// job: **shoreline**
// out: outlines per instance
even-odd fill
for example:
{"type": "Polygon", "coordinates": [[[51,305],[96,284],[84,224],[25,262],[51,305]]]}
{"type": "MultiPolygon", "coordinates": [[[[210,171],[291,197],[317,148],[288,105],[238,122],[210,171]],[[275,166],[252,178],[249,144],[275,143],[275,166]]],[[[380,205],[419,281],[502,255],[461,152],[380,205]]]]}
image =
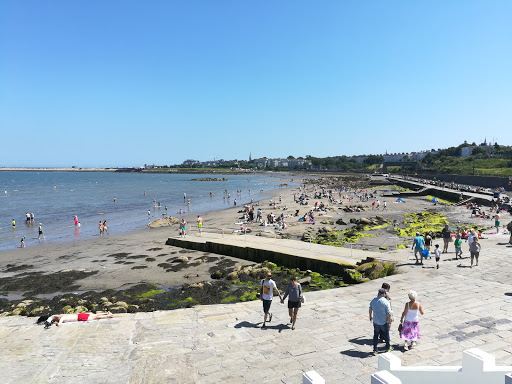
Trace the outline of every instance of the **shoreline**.
{"type": "Polygon", "coordinates": [[[25,172],[14,172],[1,174],[6,184],[2,217],[0,225],[0,252],[20,248],[20,238],[26,236],[25,243],[28,248],[44,243],[70,243],[83,238],[93,238],[99,235],[97,228],[98,219],[108,220],[110,233],[128,233],[145,230],[147,223],[163,217],[164,212],[169,216],[190,218],[195,213],[212,212],[230,208],[230,201],[222,198],[222,190],[227,189],[232,190],[231,202],[237,197],[238,203],[247,203],[251,200],[247,188],[253,188],[252,198],[257,199],[270,198],[280,183],[290,183],[291,176],[284,174],[262,175],[225,175],[227,183],[215,183],[207,181],[192,181],[196,176],[192,174],[170,175],[143,173],[139,174],[121,173],[116,176],[112,173],[102,172],[77,173],[55,172],[55,179],[50,173],[25,172]],[[31,200],[23,195],[38,190],[22,184],[24,180],[43,180],[47,186],[43,191],[48,199],[48,204],[44,197],[31,200]],[[77,215],[82,224],[79,228],[61,219],[67,215],[77,215]],[[178,197],[181,192],[176,191],[187,191],[192,199],[192,205],[188,205],[178,197]],[[37,223],[43,222],[43,228],[46,239],[38,242],[37,223]],[[36,221],[26,224],[25,219],[25,212],[35,212],[36,221]],[[243,197],[233,196],[235,189],[244,191],[243,197]],[[132,181],[136,187],[119,189],[132,181]],[[6,185],[15,180],[22,187],[6,185]],[[16,228],[10,226],[12,217],[16,219],[16,228]],[[208,197],[208,189],[213,190],[216,195],[208,197]],[[264,192],[260,193],[258,184],[262,184],[264,192]],[[114,196],[114,203],[107,196],[114,196]],[[140,190],[140,196],[132,191],[140,190]],[[82,196],[85,200],[78,200],[77,196],[82,196]],[[59,200],[60,195],[64,201],[63,205],[59,200]],[[144,213],[151,210],[151,216],[144,213]],[[184,215],[179,214],[180,210],[184,210],[184,215]],[[245,183],[249,178],[253,183],[245,183]],[[54,184],[53,191],[49,188],[54,184]],[[113,180],[112,184],[105,182],[113,180]]]}
{"type": "Polygon", "coordinates": [[[183,169],[179,168],[166,169],[164,170],[156,168],[126,167],[75,167],[4,167],[0,167],[0,172],[106,172],[119,173],[166,174],[205,174],[228,175],[259,174],[263,174],[267,173],[280,175],[281,174],[290,174],[295,172],[306,175],[310,173],[307,171],[295,171],[292,169],[284,171],[274,171],[247,169],[238,169],[234,170],[221,168],[216,168],[195,170],[190,168],[183,169]]]}

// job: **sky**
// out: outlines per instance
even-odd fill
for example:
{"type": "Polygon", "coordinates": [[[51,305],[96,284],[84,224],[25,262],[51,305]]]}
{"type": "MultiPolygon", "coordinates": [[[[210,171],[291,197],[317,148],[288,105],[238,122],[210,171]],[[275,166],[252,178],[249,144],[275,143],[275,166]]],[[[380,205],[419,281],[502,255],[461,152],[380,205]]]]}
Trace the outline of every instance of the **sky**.
{"type": "Polygon", "coordinates": [[[463,142],[495,141],[512,146],[512,0],[448,0],[384,1],[228,0],[76,1],[4,0],[0,2],[0,167],[46,166],[113,167],[178,164],[186,160],[243,159],[263,157],[312,156],[318,157],[419,151],[455,146],[463,142]]]}

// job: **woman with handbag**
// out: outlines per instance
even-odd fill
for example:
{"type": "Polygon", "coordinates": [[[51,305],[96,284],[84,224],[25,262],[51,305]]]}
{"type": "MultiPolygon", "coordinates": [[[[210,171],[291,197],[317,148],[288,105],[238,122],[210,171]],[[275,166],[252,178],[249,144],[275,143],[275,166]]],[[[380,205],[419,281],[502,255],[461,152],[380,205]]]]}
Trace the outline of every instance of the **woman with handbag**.
{"type": "Polygon", "coordinates": [[[419,325],[419,313],[424,314],[423,309],[421,305],[417,300],[417,293],[411,290],[408,295],[410,301],[406,304],[403,312],[401,318],[399,329],[401,333],[399,338],[405,339],[404,348],[405,352],[409,350],[408,341],[412,342],[411,343],[411,347],[416,344],[416,341],[421,338],[420,334],[419,325]]]}
{"type": "Polygon", "coordinates": [[[294,330],[298,311],[304,299],[301,286],[298,282],[296,277],[292,277],[290,281],[287,286],[286,291],[283,298],[281,302],[284,303],[284,301],[288,296],[288,305],[290,320],[291,325],[292,323],[292,330],[294,330]]]}

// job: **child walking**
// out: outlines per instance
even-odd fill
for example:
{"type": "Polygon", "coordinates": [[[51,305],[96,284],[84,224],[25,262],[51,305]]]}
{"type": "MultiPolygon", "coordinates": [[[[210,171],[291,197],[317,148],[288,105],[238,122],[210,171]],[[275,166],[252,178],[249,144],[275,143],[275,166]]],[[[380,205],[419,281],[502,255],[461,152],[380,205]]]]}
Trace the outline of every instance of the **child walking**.
{"type": "Polygon", "coordinates": [[[455,252],[456,260],[459,256],[462,260],[462,250],[461,246],[462,246],[461,234],[457,234],[456,239],[454,242],[455,248],[455,252]]]}
{"type": "Polygon", "coordinates": [[[439,265],[440,257],[441,253],[439,249],[439,245],[437,244],[435,244],[435,256],[436,264],[436,268],[439,269],[439,265]]]}

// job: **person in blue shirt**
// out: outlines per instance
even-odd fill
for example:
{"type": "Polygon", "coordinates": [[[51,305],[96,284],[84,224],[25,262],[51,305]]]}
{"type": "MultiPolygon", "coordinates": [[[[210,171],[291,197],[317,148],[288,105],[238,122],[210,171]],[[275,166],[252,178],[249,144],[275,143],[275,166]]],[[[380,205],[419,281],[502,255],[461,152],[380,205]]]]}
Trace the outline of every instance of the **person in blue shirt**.
{"type": "Polygon", "coordinates": [[[421,236],[419,232],[416,232],[416,236],[414,239],[412,249],[414,249],[414,255],[416,259],[416,264],[420,264],[423,265],[422,252],[424,250],[425,246],[424,238],[421,236]],[[418,252],[419,254],[419,260],[418,257],[418,252]]]}
{"type": "Polygon", "coordinates": [[[385,348],[387,353],[394,349],[390,346],[390,340],[389,329],[391,325],[391,308],[389,302],[386,298],[387,289],[381,288],[378,291],[378,296],[370,302],[369,311],[369,318],[373,323],[374,328],[373,345],[373,354],[375,355],[378,353],[377,348],[379,337],[382,335],[385,341],[385,348]]]}

